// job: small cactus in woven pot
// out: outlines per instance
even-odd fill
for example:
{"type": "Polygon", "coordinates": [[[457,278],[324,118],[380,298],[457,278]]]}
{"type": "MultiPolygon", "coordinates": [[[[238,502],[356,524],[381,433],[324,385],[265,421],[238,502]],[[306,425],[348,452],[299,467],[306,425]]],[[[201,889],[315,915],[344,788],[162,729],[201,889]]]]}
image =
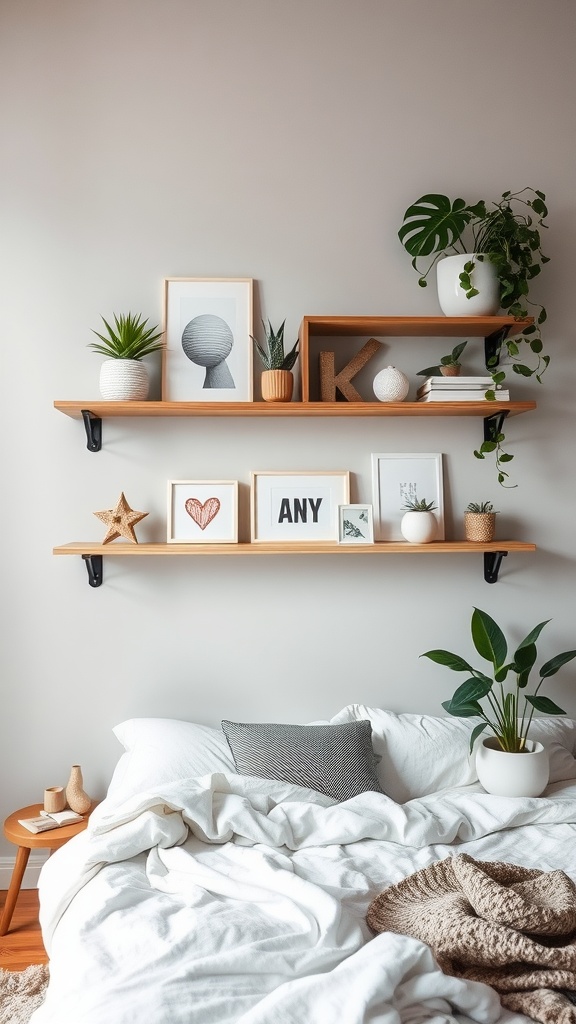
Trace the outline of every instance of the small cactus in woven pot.
{"type": "Polygon", "coordinates": [[[464,514],[464,523],[466,540],[473,542],[486,543],[494,540],[497,510],[495,511],[491,502],[485,502],[477,503],[471,502],[467,507],[464,514]]]}

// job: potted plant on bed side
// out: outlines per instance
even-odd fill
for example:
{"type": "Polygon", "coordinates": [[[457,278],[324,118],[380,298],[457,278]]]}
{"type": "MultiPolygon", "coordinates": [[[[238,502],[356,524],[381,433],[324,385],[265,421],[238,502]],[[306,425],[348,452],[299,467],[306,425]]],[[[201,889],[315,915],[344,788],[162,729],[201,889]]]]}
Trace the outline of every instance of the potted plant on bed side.
{"type": "Polygon", "coordinates": [[[288,354],[284,350],[284,335],[285,319],[278,330],[274,330],[268,319],[268,327],[262,319],[266,342],[266,348],[262,347],[254,336],[251,336],[264,367],[261,377],[261,387],[263,400],[271,402],[288,402],[292,400],[293,386],[293,376],[292,369],[298,357],[298,339],[288,354]]]}
{"type": "Polygon", "coordinates": [[[447,713],[456,717],[482,719],[471,732],[470,745],[471,754],[476,741],[487,728],[493,735],[483,740],[477,749],[476,764],[479,779],[486,792],[504,796],[539,796],[547,786],[549,774],[548,754],[541,744],[527,738],[535,711],[552,716],[567,714],[555,702],[539,693],[544,680],[556,674],[560,668],[576,656],[576,649],[561,653],[546,662],[539,670],[540,680],[531,694],[525,693],[529,678],[537,658],[536,642],[549,619],[540,623],[524,638],[508,662],[508,645],[502,630],[487,613],[474,607],[471,623],[472,639],[476,652],[492,666],[492,678],[472,666],[461,657],[441,649],[432,650],[420,655],[454,671],[468,673],[468,677],[456,690],[451,699],[441,704],[447,713]],[[509,674],[515,675],[515,684],[506,690],[504,684],[509,674]]]}

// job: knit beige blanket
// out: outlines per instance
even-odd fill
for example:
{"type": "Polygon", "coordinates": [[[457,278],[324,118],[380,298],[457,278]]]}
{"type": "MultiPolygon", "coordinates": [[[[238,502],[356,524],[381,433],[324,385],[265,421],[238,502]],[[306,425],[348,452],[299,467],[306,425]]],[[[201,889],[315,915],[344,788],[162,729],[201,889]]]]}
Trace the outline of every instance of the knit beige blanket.
{"type": "Polygon", "coordinates": [[[576,1024],[576,1005],[561,991],[576,993],[576,886],[562,870],[543,872],[506,863],[477,861],[464,853],[438,862],[387,888],[371,902],[367,915],[368,924],[374,932],[389,931],[416,937],[430,946],[442,970],[447,974],[486,983],[499,992],[503,1006],[546,1024],[576,1024]]]}

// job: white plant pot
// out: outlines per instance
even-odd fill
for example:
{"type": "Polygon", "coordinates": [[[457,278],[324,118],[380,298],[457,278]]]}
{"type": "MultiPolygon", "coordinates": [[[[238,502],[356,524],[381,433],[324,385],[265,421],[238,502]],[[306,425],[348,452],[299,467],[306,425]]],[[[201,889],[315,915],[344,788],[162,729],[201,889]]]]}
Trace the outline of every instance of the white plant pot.
{"type": "Polygon", "coordinates": [[[102,363],[99,382],[101,397],[106,400],[147,400],[149,389],[149,377],[147,368],[142,361],[127,359],[109,359],[102,363]]]}
{"type": "Polygon", "coordinates": [[[428,543],[432,541],[436,538],[438,530],[438,522],[435,515],[432,511],[407,511],[403,516],[400,525],[400,530],[406,541],[417,544],[428,543]]]}
{"type": "Polygon", "coordinates": [[[441,259],[437,264],[437,282],[438,298],[441,309],[446,316],[487,316],[497,314],[500,308],[499,284],[494,265],[486,260],[480,261],[472,254],[459,254],[441,259]],[[468,299],[458,277],[464,271],[464,265],[470,261],[475,262],[471,280],[474,288],[478,290],[479,294],[468,299]]]}
{"type": "Polygon", "coordinates": [[[485,791],[493,795],[513,797],[535,797],[541,795],[549,782],[549,762],[548,753],[540,742],[526,740],[526,752],[516,753],[501,751],[496,737],[489,737],[482,740],[477,749],[476,758],[476,767],[479,780],[485,791]]]}

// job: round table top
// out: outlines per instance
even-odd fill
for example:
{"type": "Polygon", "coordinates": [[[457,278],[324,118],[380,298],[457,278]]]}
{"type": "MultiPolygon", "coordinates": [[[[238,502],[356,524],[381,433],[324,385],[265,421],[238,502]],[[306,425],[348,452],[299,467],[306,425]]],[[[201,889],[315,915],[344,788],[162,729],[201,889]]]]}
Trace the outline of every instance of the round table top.
{"type": "Polygon", "coordinates": [[[13,812],[4,822],[4,834],[7,840],[20,847],[57,849],[63,845],[70,839],[85,829],[88,823],[89,813],[83,815],[83,820],[39,833],[32,833],[18,823],[20,818],[38,817],[43,807],[43,803],[37,803],[20,809],[13,812]]]}

